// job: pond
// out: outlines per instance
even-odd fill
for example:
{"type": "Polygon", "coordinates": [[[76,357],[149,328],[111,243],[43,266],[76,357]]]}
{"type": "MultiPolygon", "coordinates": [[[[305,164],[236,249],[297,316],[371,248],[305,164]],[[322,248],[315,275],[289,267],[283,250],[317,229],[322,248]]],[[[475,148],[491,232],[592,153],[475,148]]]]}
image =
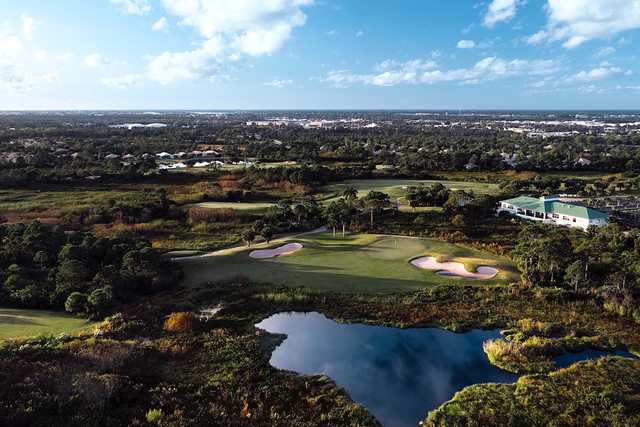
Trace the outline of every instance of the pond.
{"type": "MultiPolygon", "coordinates": [[[[318,313],[307,313],[282,313],[274,315],[255,326],[272,333],[287,334],[287,339],[273,352],[270,362],[274,367],[304,374],[325,374],[344,387],[351,397],[371,411],[382,424],[388,427],[416,426],[427,413],[453,397],[456,392],[469,385],[480,383],[510,383],[517,380],[517,376],[491,366],[481,348],[484,340],[501,337],[498,330],[474,330],[459,334],[435,328],[403,329],[359,324],[339,324],[318,313]]],[[[611,353],[589,351],[561,356],[560,365],[565,366],[574,362],[611,353]]]]}

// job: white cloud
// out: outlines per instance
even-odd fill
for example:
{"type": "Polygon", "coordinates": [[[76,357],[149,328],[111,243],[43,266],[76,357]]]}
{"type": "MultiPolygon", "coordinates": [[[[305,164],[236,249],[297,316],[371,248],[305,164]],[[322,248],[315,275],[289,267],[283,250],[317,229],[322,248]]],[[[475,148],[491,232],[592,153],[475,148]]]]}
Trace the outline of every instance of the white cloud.
{"type": "Polygon", "coordinates": [[[640,0],[547,0],[547,7],[548,21],[545,29],[539,31],[528,38],[529,44],[537,44],[545,41],[552,42],[561,42],[566,49],[572,49],[592,39],[605,38],[610,38],[622,32],[640,28],[640,0]]]}
{"type": "Polygon", "coordinates": [[[586,71],[580,71],[572,76],[567,80],[574,82],[591,82],[601,80],[617,75],[629,73],[624,71],[618,67],[599,67],[586,71]]]}
{"type": "Polygon", "coordinates": [[[332,29],[326,32],[326,34],[330,36],[333,36],[337,34],[337,30],[336,29],[332,29]]]}
{"type": "Polygon", "coordinates": [[[459,40],[457,44],[457,48],[462,49],[471,49],[475,47],[476,45],[474,41],[472,40],[459,40]]]}
{"type": "Polygon", "coordinates": [[[432,61],[415,60],[406,62],[386,61],[376,67],[377,73],[357,74],[344,70],[331,71],[320,80],[335,87],[346,87],[356,84],[360,84],[376,86],[393,86],[401,84],[433,84],[445,82],[457,82],[463,84],[475,84],[519,75],[538,76],[543,76],[555,73],[559,70],[559,64],[553,60],[524,60],[520,59],[506,60],[495,57],[486,57],[475,64],[470,68],[463,68],[447,70],[437,69],[436,64],[432,61]]]}
{"type": "Polygon", "coordinates": [[[598,58],[604,57],[612,54],[617,50],[615,48],[611,46],[607,46],[600,49],[594,56],[598,58]]]}
{"type": "Polygon", "coordinates": [[[123,13],[131,15],[144,15],[151,11],[151,7],[148,0],[110,0],[111,3],[119,7],[123,13]]]}
{"type": "Polygon", "coordinates": [[[364,31],[360,30],[356,32],[355,36],[356,38],[360,38],[360,37],[364,36],[364,31]]]}
{"type": "Polygon", "coordinates": [[[32,36],[34,31],[37,24],[37,21],[33,18],[27,15],[22,15],[21,18],[21,30],[24,37],[30,40],[32,36]]]}
{"type": "Polygon", "coordinates": [[[246,0],[238,1],[216,0],[161,0],[167,11],[181,19],[180,24],[195,28],[204,38],[222,38],[226,44],[233,47],[242,53],[254,56],[273,53],[289,38],[292,30],[305,24],[306,16],[302,11],[302,7],[311,5],[314,0],[246,0]]]}
{"type": "Polygon", "coordinates": [[[25,93],[40,85],[49,84],[55,81],[57,77],[56,68],[59,58],[48,51],[43,49],[35,49],[30,40],[37,22],[23,15],[22,26],[13,32],[0,31],[0,93],[25,93]]]}
{"type": "Polygon", "coordinates": [[[84,57],[83,62],[85,66],[92,68],[96,68],[101,66],[106,65],[110,62],[100,54],[98,53],[92,53],[84,57]]]}
{"type": "Polygon", "coordinates": [[[264,85],[279,88],[283,88],[287,86],[289,86],[293,84],[293,80],[284,80],[274,79],[274,80],[267,82],[264,83],[264,85]]]}
{"type": "Polygon", "coordinates": [[[173,83],[180,80],[190,80],[198,78],[209,78],[216,74],[220,69],[220,63],[216,59],[221,53],[223,49],[222,41],[218,39],[213,38],[208,40],[201,46],[195,50],[183,52],[165,52],[154,58],[149,63],[147,69],[149,78],[161,84],[165,85],[173,83]]]}
{"type": "Polygon", "coordinates": [[[100,81],[101,84],[105,86],[117,89],[126,89],[137,85],[141,83],[143,79],[143,76],[139,74],[129,74],[123,76],[107,78],[102,78],[100,81]]]}
{"type": "Polygon", "coordinates": [[[162,84],[168,84],[180,80],[206,77],[211,79],[221,68],[223,61],[237,61],[244,55],[255,57],[272,54],[278,50],[291,35],[293,29],[304,25],[307,19],[301,8],[314,4],[312,0],[239,0],[235,1],[219,0],[161,0],[167,12],[179,18],[179,25],[193,27],[205,40],[198,49],[181,52],[165,52],[151,59],[148,65],[149,77],[162,84]]]}
{"type": "Polygon", "coordinates": [[[511,20],[516,14],[517,8],[519,4],[519,0],[492,0],[483,19],[483,25],[490,28],[496,25],[497,23],[511,20]]]}
{"type": "Polygon", "coordinates": [[[161,17],[161,18],[154,22],[152,26],[152,30],[155,31],[164,31],[166,30],[168,26],[168,22],[166,18],[167,17],[161,17]]]}

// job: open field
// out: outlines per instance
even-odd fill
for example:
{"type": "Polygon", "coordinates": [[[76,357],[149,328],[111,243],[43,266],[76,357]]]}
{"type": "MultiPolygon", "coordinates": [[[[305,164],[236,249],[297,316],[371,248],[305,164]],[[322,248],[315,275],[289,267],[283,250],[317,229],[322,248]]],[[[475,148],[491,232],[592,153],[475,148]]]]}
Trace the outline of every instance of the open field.
{"type": "Polygon", "coordinates": [[[79,331],[92,325],[84,319],[65,314],[65,313],[40,310],[31,310],[7,308],[0,308],[0,340],[26,337],[38,335],[56,335],[62,333],[71,333],[79,331]]]}
{"type": "Polygon", "coordinates": [[[291,286],[302,286],[317,290],[366,293],[382,293],[415,290],[442,284],[463,284],[481,286],[505,284],[519,279],[517,270],[507,258],[436,240],[363,234],[359,235],[347,235],[344,241],[339,234],[334,238],[329,232],[279,240],[269,245],[257,245],[258,249],[282,246],[283,242],[300,242],[305,248],[293,254],[269,260],[256,260],[249,257],[250,248],[223,251],[205,256],[179,260],[185,272],[184,284],[192,286],[242,275],[256,281],[269,282],[291,286]],[[497,267],[500,271],[494,279],[482,281],[441,276],[431,271],[419,269],[409,264],[410,259],[423,255],[440,256],[447,260],[461,262],[470,267],[484,265],[497,267]]]}
{"type": "Polygon", "coordinates": [[[463,190],[467,192],[473,192],[477,194],[498,194],[500,190],[498,184],[479,182],[449,181],[429,180],[396,179],[366,179],[362,180],[348,180],[332,184],[325,186],[320,189],[321,197],[329,201],[338,198],[347,187],[355,187],[359,193],[359,197],[365,196],[370,191],[380,191],[388,194],[393,202],[397,199],[403,199],[406,194],[406,187],[422,184],[429,186],[434,184],[439,183],[452,190],[463,190]]]}

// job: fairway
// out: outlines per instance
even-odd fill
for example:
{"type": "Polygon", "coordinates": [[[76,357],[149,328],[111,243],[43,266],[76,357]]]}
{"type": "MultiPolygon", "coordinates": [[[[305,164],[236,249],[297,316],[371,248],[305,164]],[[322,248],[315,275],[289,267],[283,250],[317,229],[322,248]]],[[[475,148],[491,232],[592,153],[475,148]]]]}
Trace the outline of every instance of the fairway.
{"type": "Polygon", "coordinates": [[[319,290],[359,293],[383,293],[403,291],[411,291],[442,284],[464,284],[478,286],[487,286],[503,284],[518,280],[517,270],[507,258],[436,240],[363,234],[346,236],[344,241],[339,234],[334,238],[331,233],[326,232],[284,240],[267,246],[259,244],[260,248],[281,246],[283,241],[301,243],[304,247],[296,253],[268,260],[257,260],[249,257],[250,250],[225,251],[204,256],[179,260],[185,272],[184,285],[194,286],[242,275],[256,281],[295,286],[301,286],[319,290]],[[443,256],[450,261],[457,261],[471,265],[483,265],[497,267],[500,271],[494,279],[482,281],[440,276],[432,271],[422,270],[411,265],[410,260],[422,255],[443,256]]]}
{"type": "Polygon", "coordinates": [[[65,313],[40,310],[33,310],[6,308],[0,308],[0,340],[29,337],[39,335],[57,335],[61,333],[71,333],[79,331],[92,325],[84,319],[65,314],[65,313]]]}
{"type": "Polygon", "coordinates": [[[348,180],[325,186],[320,189],[320,193],[329,201],[333,200],[341,196],[343,191],[347,188],[352,187],[356,188],[359,192],[358,196],[363,197],[370,191],[380,191],[389,195],[392,201],[399,199],[404,199],[406,192],[406,188],[410,186],[417,186],[421,184],[428,186],[439,183],[451,190],[462,190],[466,192],[473,192],[477,194],[487,194],[494,195],[500,192],[498,184],[475,182],[453,181],[427,180],[381,179],[366,179],[364,180],[348,180]]]}
{"type": "Polygon", "coordinates": [[[184,205],[183,208],[187,209],[192,208],[217,209],[230,209],[255,213],[266,211],[270,207],[275,205],[271,203],[258,202],[254,203],[240,202],[202,202],[200,203],[196,203],[184,205]]]}

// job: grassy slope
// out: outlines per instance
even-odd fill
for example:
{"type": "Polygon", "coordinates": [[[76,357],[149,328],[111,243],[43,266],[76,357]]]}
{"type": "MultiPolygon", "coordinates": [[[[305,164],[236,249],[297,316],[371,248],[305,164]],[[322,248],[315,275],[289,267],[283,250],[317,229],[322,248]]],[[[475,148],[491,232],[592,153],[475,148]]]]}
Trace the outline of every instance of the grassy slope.
{"type": "Polygon", "coordinates": [[[26,310],[20,309],[0,308],[0,340],[33,336],[76,332],[91,325],[85,320],[58,312],[38,310],[26,310]]]}
{"type": "MultiPolygon", "coordinates": [[[[409,291],[440,284],[472,284],[484,286],[508,283],[518,278],[515,267],[505,258],[436,240],[368,235],[349,235],[343,240],[340,235],[333,238],[330,232],[289,239],[303,243],[305,248],[295,254],[271,260],[255,260],[248,256],[249,250],[236,251],[220,255],[184,260],[180,261],[186,273],[185,284],[192,286],[209,281],[215,281],[243,274],[256,281],[265,281],[292,286],[303,286],[319,290],[367,293],[409,291]],[[409,264],[410,259],[425,254],[437,256],[444,255],[451,260],[474,263],[478,265],[495,265],[502,271],[494,280],[478,281],[443,277],[429,271],[419,269],[409,264]]],[[[282,242],[271,245],[280,246],[282,242]]]]}

